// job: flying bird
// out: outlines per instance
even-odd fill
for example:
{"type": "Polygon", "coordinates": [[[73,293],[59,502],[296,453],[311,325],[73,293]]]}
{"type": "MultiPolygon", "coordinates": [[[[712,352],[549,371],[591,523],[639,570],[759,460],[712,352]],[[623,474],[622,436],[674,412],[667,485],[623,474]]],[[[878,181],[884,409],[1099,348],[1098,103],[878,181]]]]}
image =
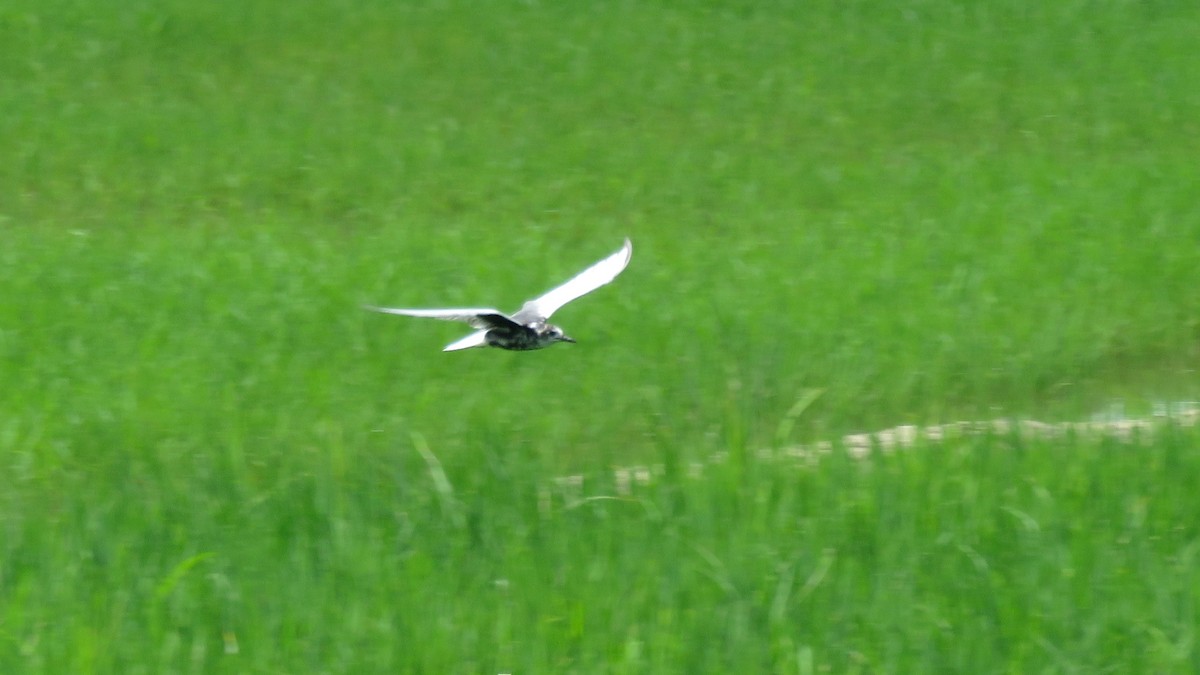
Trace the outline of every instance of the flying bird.
{"type": "Polygon", "coordinates": [[[589,267],[565,283],[534,299],[528,301],[517,311],[511,315],[489,308],[410,309],[367,306],[369,310],[392,314],[463,322],[479,330],[446,346],[442,351],[450,351],[489,346],[510,350],[532,350],[545,348],[557,342],[576,342],[557,326],[547,322],[553,313],[568,303],[609,283],[626,268],[632,256],[632,243],[627,237],[621,249],[589,267]]]}

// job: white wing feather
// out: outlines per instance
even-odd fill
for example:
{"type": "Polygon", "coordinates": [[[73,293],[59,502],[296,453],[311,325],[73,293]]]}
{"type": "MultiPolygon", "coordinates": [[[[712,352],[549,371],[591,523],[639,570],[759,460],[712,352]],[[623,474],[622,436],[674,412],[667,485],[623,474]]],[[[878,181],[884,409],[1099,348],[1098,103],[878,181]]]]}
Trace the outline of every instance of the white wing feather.
{"type": "Polygon", "coordinates": [[[621,249],[591,266],[563,284],[535,299],[526,302],[512,318],[520,323],[526,323],[536,320],[545,320],[564,305],[613,281],[628,265],[632,254],[632,243],[627,237],[621,249]]]}
{"type": "MultiPolygon", "coordinates": [[[[486,308],[415,309],[399,308],[386,308],[367,305],[366,309],[383,313],[464,322],[476,327],[486,326],[479,319],[479,315],[497,314],[503,316],[507,316],[497,310],[486,308]]],[[[476,347],[486,346],[486,338],[487,328],[469,335],[446,346],[442,351],[454,351],[476,347]]]]}
{"type": "Polygon", "coordinates": [[[442,350],[446,352],[486,346],[486,330],[480,330],[450,344],[442,350]]]}
{"type": "Polygon", "coordinates": [[[377,312],[407,316],[429,318],[467,323],[473,325],[481,315],[498,315],[507,317],[508,315],[495,309],[485,308],[463,308],[429,309],[387,308],[367,305],[365,308],[377,312]]]}

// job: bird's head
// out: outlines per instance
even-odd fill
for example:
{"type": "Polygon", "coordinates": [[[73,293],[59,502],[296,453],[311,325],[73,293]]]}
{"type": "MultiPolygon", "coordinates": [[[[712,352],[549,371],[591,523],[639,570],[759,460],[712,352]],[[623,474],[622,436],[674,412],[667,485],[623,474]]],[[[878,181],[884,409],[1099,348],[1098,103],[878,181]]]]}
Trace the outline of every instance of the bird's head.
{"type": "Polygon", "coordinates": [[[545,324],[538,334],[540,339],[548,344],[556,342],[565,342],[574,343],[577,341],[568,336],[558,327],[552,324],[545,324]]]}

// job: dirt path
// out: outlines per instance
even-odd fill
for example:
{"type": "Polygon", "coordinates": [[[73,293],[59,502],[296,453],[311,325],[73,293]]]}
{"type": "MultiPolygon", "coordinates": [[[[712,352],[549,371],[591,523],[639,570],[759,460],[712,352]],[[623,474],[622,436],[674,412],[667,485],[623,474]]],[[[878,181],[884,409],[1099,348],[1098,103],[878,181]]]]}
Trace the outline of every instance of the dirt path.
{"type": "MultiPolygon", "coordinates": [[[[845,435],[838,441],[827,441],[762,450],[758,454],[764,460],[789,459],[812,463],[842,447],[853,458],[864,459],[874,450],[890,452],[915,446],[974,436],[1015,434],[1023,439],[1049,439],[1070,437],[1109,438],[1131,444],[1148,440],[1168,426],[1195,428],[1200,422],[1200,402],[1188,401],[1156,404],[1151,415],[1144,417],[1127,417],[1119,410],[1097,414],[1087,421],[1050,423],[1034,420],[997,419],[980,421],[963,421],[931,426],[903,425],[872,432],[845,435]]],[[[636,485],[648,485],[665,471],[661,465],[621,467],[614,469],[617,497],[628,496],[636,485]]],[[[555,486],[567,503],[579,503],[583,496],[583,475],[556,478],[555,486]]],[[[729,458],[729,452],[715,453],[707,462],[693,462],[688,468],[689,477],[701,478],[709,465],[725,463],[729,458]]]]}

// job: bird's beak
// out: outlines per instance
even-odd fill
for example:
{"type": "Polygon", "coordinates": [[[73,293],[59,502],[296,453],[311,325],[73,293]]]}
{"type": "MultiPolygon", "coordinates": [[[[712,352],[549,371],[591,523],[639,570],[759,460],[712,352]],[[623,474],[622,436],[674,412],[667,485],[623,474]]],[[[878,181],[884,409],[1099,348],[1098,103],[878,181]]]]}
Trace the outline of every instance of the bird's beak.
{"type": "Polygon", "coordinates": [[[578,341],[568,336],[564,335],[559,338],[560,342],[561,341],[572,343],[576,343],[578,341]]]}

